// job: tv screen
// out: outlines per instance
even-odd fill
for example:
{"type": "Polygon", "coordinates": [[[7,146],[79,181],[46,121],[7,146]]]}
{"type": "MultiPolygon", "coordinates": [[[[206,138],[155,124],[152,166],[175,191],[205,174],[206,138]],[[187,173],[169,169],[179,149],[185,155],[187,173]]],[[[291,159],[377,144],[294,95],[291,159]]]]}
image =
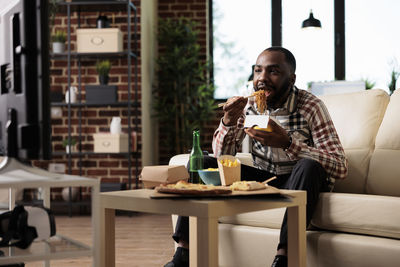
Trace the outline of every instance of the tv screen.
{"type": "Polygon", "coordinates": [[[0,9],[0,116],[0,153],[5,156],[16,158],[21,160],[44,159],[51,159],[51,144],[49,70],[49,45],[48,0],[8,0],[1,2],[0,9]]]}

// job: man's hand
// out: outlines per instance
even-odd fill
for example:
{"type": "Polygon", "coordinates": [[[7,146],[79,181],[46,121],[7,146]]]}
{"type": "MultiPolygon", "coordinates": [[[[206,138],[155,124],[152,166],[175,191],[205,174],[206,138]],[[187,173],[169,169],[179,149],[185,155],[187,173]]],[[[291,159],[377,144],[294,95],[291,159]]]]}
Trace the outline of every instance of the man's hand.
{"type": "Polygon", "coordinates": [[[227,102],[224,106],[223,109],[224,113],[223,122],[226,126],[229,126],[236,125],[238,119],[243,113],[244,107],[245,107],[247,103],[247,99],[243,97],[238,96],[234,96],[236,97],[229,98],[227,102]]]}
{"type": "Polygon", "coordinates": [[[272,131],[271,132],[267,132],[262,130],[257,130],[253,128],[251,128],[245,129],[245,132],[252,138],[260,142],[262,145],[267,146],[279,148],[287,148],[290,144],[290,139],[286,130],[281,127],[275,122],[273,120],[269,120],[268,126],[269,125],[272,131]]]}

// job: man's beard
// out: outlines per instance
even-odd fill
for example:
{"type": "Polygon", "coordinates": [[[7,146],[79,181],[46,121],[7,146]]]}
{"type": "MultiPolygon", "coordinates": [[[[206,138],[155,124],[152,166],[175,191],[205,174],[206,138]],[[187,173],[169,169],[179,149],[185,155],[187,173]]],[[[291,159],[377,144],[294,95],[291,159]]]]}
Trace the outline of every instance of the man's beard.
{"type": "Polygon", "coordinates": [[[278,108],[277,104],[282,104],[284,103],[280,103],[282,97],[284,97],[290,89],[290,80],[289,77],[279,89],[276,89],[276,87],[273,87],[273,91],[276,93],[271,96],[271,94],[267,99],[267,105],[274,108],[278,108]]]}

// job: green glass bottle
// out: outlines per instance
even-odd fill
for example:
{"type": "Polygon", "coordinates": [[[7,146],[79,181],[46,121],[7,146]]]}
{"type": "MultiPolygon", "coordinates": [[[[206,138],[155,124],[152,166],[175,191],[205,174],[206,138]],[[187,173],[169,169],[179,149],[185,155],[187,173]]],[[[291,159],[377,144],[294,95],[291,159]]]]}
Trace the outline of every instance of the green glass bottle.
{"type": "Polygon", "coordinates": [[[190,181],[188,182],[195,183],[200,183],[200,179],[197,170],[199,170],[203,169],[203,155],[202,151],[200,147],[200,134],[199,130],[194,130],[193,133],[193,146],[190,155],[190,171],[189,169],[190,175],[190,181]]]}

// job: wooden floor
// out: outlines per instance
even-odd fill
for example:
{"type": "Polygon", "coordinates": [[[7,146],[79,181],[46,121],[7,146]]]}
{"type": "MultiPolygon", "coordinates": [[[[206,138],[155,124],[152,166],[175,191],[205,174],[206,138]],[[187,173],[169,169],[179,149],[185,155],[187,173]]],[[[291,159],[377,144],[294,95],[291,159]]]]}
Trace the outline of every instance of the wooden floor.
{"type": "MultiPolygon", "coordinates": [[[[157,267],[162,266],[171,259],[174,252],[174,243],[171,237],[172,233],[172,223],[171,216],[138,213],[131,215],[120,215],[116,216],[116,267],[157,267]]],[[[56,223],[57,233],[62,235],[67,236],[86,244],[91,245],[91,218],[88,216],[75,216],[71,217],[65,216],[56,216],[56,223]]],[[[90,258],[75,258],[77,259],[50,261],[50,266],[63,267],[69,267],[76,266],[81,267],[92,266],[92,262],[90,258]]],[[[44,266],[42,262],[26,263],[26,267],[40,267],[44,266]]]]}

